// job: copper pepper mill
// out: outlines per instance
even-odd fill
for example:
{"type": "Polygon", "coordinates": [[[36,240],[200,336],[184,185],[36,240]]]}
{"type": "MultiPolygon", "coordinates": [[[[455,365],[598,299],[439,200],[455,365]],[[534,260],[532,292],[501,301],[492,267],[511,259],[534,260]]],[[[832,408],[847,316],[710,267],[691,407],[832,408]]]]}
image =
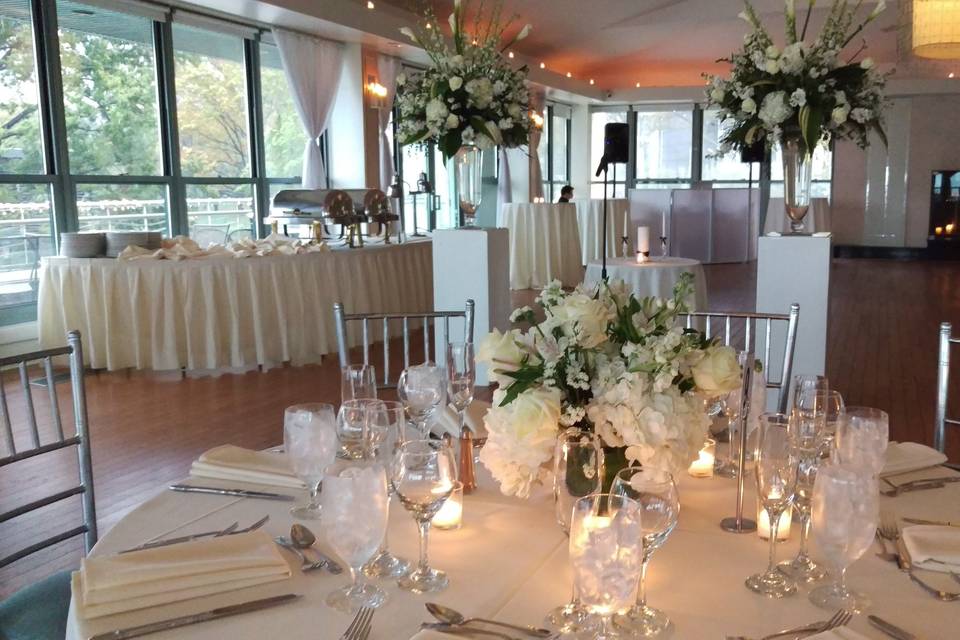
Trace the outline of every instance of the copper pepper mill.
{"type": "Polygon", "coordinates": [[[460,446],[459,473],[463,489],[464,494],[472,493],[477,487],[474,463],[474,454],[473,435],[468,426],[461,427],[460,446]]]}

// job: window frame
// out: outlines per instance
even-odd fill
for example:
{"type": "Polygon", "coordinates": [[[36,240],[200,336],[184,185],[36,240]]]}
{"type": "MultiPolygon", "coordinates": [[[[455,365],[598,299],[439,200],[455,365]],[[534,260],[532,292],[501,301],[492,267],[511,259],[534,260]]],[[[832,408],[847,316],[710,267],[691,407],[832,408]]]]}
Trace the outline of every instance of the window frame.
{"type": "MultiPolygon", "coordinates": [[[[559,196],[560,190],[564,186],[571,183],[570,169],[572,157],[570,141],[572,133],[572,106],[561,103],[548,102],[545,107],[544,119],[546,132],[546,170],[543,176],[544,197],[547,202],[554,202],[559,196]],[[565,137],[566,141],[565,150],[565,160],[567,176],[564,180],[557,180],[555,176],[554,158],[555,154],[556,127],[554,125],[554,118],[562,118],[564,122],[565,137]]],[[[541,158],[541,167],[543,167],[543,158],[541,158]]]]}

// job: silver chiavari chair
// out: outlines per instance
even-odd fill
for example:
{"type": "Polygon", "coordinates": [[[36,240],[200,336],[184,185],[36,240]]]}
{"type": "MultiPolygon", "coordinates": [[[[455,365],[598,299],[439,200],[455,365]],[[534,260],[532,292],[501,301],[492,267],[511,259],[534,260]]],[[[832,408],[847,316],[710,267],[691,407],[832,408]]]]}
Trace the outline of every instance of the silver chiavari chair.
{"type": "Polygon", "coordinates": [[[403,368],[411,366],[411,332],[419,328],[423,333],[423,359],[413,364],[431,361],[437,362],[446,355],[437,353],[435,344],[431,358],[431,335],[435,336],[440,324],[443,348],[450,343],[451,328],[450,321],[455,318],[463,318],[464,342],[473,342],[474,324],[474,300],[467,300],[464,311],[437,311],[422,313],[382,313],[346,314],[341,303],[334,303],[334,315],[340,367],[349,366],[348,324],[360,324],[363,364],[370,364],[370,349],[375,337],[382,339],[383,345],[382,365],[378,377],[378,389],[394,388],[397,381],[390,378],[390,349],[391,327],[400,324],[400,331],[403,341],[403,368]],[[373,336],[374,331],[380,335],[373,336]]]}
{"type": "Polygon", "coordinates": [[[695,324],[705,332],[707,336],[720,338],[723,344],[733,347],[741,351],[753,352],[763,365],[764,374],[767,378],[767,388],[777,390],[777,406],[779,412],[785,413],[788,405],[790,384],[799,315],[799,304],[793,302],[787,314],[770,314],[750,312],[693,312],[686,315],[686,328],[693,328],[695,324]],[[781,324],[785,330],[783,334],[783,355],[779,379],[772,379],[770,372],[771,351],[774,347],[774,329],[781,324]]]}
{"type": "Polygon", "coordinates": [[[952,325],[948,322],[941,322],[939,332],[939,348],[937,384],[937,400],[935,420],[934,447],[941,452],[945,452],[945,433],[946,425],[960,426],[960,420],[948,418],[947,413],[948,390],[950,369],[950,355],[951,345],[960,344],[960,337],[952,337],[952,325]]]}
{"type": "Polygon", "coordinates": [[[67,346],[0,358],[0,368],[16,367],[19,372],[19,381],[22,388],[22,411],[26,425],[15,433],[11,410],[16,406],[8,400],[9,393],[0,376],[0,418],[5,448],[0,459],[0,468],[70,447],[77,447],[79,467],[79,484],[0,513],[0,524],[79,494],[83,521],[78,526],[49,536],[0,559],[1,567],[65,540],[82,535],[86,552],[91,550],[98,538],[84,380],[83,360],[80,333],[75,330],[67,334],[67,346]],[[61,356],[69,356],[73,406],[74,433],[65,432],[60,409],[52,360],[61,356]],[[52,436],[40,433],[29,373],[31,364],[40,365],[49,398],[52,436]],[[24,447],[23,439],[29,440],[24,447]]]}

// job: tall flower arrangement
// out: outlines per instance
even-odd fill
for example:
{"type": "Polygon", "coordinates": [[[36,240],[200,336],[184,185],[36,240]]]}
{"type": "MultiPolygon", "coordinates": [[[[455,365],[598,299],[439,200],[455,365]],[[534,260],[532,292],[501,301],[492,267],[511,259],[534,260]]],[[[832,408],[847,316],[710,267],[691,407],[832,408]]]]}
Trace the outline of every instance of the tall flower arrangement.
{"type": "Polygon", "coordinates": [[[503,39],[514,20],[502,20],[502,2],[496,2],[486,11],[482,1],[477,10],[470,16],[469,1],[456,0],[453,13],[448,17],[449,39],[442,31],[432,10],[427,10],[420,25],[415,28],[405,28],[401,31],[428,54],[432,64],[427,70],[408,77],[402,74],[397,78],[398,138],[404,144],[435,142],[446,160],[453,156],[464,144],[485,148],[500,145],[510,148],[522,146],[528,141],[530,127],[528,90],[526,86],[527,66],[513,68],[503,54],[508,48],[528,35],[531,28],[528,24],[509,40],[503,39]]]}
{"type": "Polygon", "coordinates": [[[805,15],[799,24],[794,0],[786,0],[784,44],[782,50],[761,22],[752,4],[747,0],[741,16],[751,27],[740,50],[724,60],[732,64],[731,77],[708,76],[707,98],[710,106],[719,108],[721,120],[733,120],[733,125],[721,141],[721,151],[746,148],[762,140],[769,146],[787,136],[800,138],[808,154],[822,141],[833,138],[852,139],[862,147],[867,147],[869,131],[874,131],[886,142],[883,127],[884,90],[885,78],[875,68],[871,58],[858,59],[865,48],[865,43],[853,52],[847,50],[857,37],[886,7],[882,0],[866,16],[860,12],[862,1],[832,0],[822,30],[810,43],[805,40],[816,0],[808,0],[805,15]]]}
{"type": "Polygon", "coordinates": [[[606,447],[617,449],[627,461],[680,471],[690,464],[703,444],[709,424],[704,398],[718,396],[739,387],[741,374],[733,350],[717,344],[696,330],[681,328],[676,317],[688,311],[686,301],[692,297],[692,275],[684,274],[670,299],[634,297],[623,282],[602,283],[592,289],[581,287],[566,293],[556,281],[542,291],[538,299],[546,319],[536,323],[533,310],[526,307],[513,311],[511,321],[524,327],[504,333],[494,330],[479,345],[477,360],[489,364],[491,378],[496,384],[493,406],[484,418],[489,437],[479,456],[508,495],[528,496],[531,488],[545,478],[559,430],[576,425],[598,433],[606,447]]]}

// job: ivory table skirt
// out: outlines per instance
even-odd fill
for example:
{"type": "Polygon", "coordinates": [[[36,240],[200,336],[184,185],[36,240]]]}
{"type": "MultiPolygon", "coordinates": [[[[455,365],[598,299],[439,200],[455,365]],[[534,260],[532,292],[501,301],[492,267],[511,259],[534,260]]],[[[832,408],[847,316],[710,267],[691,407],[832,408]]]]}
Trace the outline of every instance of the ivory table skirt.
{"type": "MultiPolygon", "coordinates": [[[[804,232],[810,234],[817,232],[826,232],[831,231],[830,212],[830,204],[828,198],[811,198],[811,204],[807,214],[804,219],[804,232]]],[[[790,222],[786,215],[784,202],[784,198],[770,198],[764,225],[764,233],[777,232],[783,234],[791,232],[790,222]]]]}
{"type": "MultiPolygon", "coordinates": [[[[638,298],[650,296],[666,298],[672,297],[673,289],[683,272],[691,272],[694,277],[695,295],[688,303],[693,311],[707,309],[707,295],[705,274],[701,263],[694,259],[664,256],[651,257],[647,263],[638,264],[634,258],[612,258],[607,261],[608,279],[625,281],[638,298]]],[[[587,266],[584,283],[591,287],[601,281],[602,267],[600,260],[593,260],[587,266]]]]}
{"type": "MultiPolygon", "coordinates": [[[[588,200],[576,201],[581,248],[581,259],[584,265],[592,260],[601,259],[603,252],[603,200],[588,200]]],[[[636,227],[630,222],[629,201],[625,199],[610,199],[607,203],[607,241],[606,254],[608,258],[626,255],[622,252],[622,240],[625,234],[628,238],[628,256],[635,252],[636,238],[636,227]]]]}
{"type": "Polygon", "coordinates": [[[498,218],[498,226],[509,229],[510,257],[510,288],[515,289],[541,288],[557,278],[566,286],[574,286],[582,280],[582,268],[580,238],[576,205],[569,203],[514,203],[503,205],[498,218]]]}
{"type": "Polygon", "coordinates": [[[40,343],[44,348],[63,345],[67,330],[77,329],[81,332],[85,356],[90,366],[112,370],[128,368],[164,370],[237,368],[288,362],[299,364],[319,361],[322,355],[337,351],[332,310],[333,302],[342,301],[348,313],[383,311],[415,312],[432,310],[432,244],[425,241],[291,256],[199,259],[185,261],[46,258],[41,269],[38,309],[40,343]]]}

